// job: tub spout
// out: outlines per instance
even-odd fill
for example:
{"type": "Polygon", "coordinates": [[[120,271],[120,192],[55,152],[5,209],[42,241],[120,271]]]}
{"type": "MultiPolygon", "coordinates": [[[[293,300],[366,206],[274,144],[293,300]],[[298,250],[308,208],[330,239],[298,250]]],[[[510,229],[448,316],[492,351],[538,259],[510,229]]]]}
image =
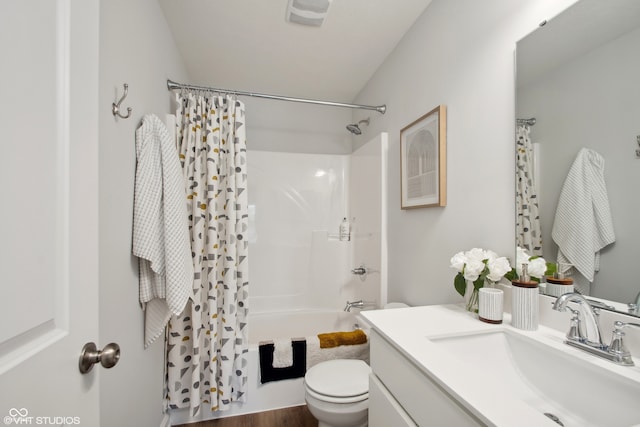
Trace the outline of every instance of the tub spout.
{"type": "Polygon", "coordinates": [[[364,302],[361,300],[357,300],[359,301],[352,301],[354,302],[347,301],[345,306],[344,311],[349,312],[350,312],[352,308],[361,308],[364,306],[364,302]]]}
{"type": "Polygon", "coordinates": [[[374,302],[368,302],[361,300],[357,300],[359,301],[352,301],[354,302],[347,301],[344,311],[349,312],[350,312],[352,308],[356,308],[361,309],[367,306],[371,307],[375,307],[376,303],[374,302]]]}

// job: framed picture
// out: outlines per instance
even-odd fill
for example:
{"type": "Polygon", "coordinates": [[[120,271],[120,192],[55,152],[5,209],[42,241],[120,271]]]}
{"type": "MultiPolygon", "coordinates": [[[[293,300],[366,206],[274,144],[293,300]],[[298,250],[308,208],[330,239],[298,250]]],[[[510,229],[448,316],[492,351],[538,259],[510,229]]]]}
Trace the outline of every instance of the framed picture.
{"type": "Polygon", "coordinates": [[[400,133],[401,187],[401,209],[407,209],[425,207],[446,206],[446,106],[440,105],[402,129],[400,133]]]}

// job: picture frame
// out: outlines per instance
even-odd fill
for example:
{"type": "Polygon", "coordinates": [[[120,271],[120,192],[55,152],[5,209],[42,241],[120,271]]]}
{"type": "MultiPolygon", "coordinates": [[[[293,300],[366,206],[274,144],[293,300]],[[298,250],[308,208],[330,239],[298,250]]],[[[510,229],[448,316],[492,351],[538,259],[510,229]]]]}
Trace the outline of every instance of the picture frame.
{"type": "Polygon", "coordinates": [[[408,209],[428,207],[446,207],[446,105],[440,105],[400,130],[401,209],[408,209]]]}

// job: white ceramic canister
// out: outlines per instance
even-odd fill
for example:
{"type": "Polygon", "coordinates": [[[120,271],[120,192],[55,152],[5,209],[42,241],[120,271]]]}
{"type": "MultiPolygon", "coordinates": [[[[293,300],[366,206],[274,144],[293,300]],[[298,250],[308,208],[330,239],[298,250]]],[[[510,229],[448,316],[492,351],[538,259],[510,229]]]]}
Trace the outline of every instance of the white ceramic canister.
{"type": "Polygon", "coordinates": [[[504,292],[501,289],[484,287],[479,290],[479,308],[478,315],[480,320],[487,323],[497,324],[501,324],[503,320],[504,292]]]}

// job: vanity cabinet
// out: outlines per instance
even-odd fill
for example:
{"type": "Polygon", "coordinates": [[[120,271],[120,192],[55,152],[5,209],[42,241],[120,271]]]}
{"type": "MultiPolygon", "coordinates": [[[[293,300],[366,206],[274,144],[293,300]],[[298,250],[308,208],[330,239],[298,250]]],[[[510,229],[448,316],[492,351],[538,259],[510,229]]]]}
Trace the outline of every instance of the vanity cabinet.
{"type": "Polygon", "coordinates": [[[370,360],[372,371],[370,382],[369,426],[373,427],[404,426],[480,426],[485,425],[454,399],[440,386],[419,369],[392,344],[373,329],[370,334],[370,360]]]}

